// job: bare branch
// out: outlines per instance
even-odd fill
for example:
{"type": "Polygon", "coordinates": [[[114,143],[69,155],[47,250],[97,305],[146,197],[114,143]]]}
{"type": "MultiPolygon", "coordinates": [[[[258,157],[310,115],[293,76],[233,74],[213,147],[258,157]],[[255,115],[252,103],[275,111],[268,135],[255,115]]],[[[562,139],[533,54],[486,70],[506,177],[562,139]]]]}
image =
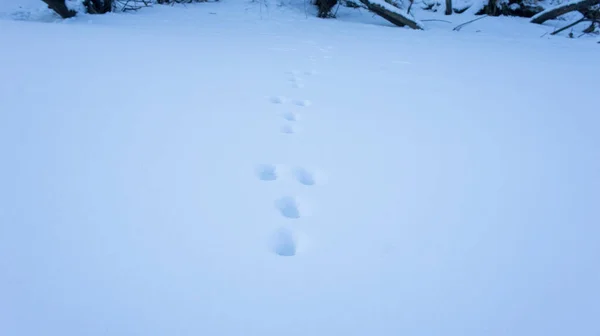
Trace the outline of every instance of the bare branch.
{"type": "Polygon", "coordinates": [[[583,18],[582,18],[566,26],[551,33],[550,35],[554,35],[558,34],[563,31],[572,27],[573,27],[578,24],[582,22],[587,21],[587,19],[583,18]]]}
{"type": "Polygon", "coordinates": [[[401,13],[399,9],[383,1],[367,0],[359,0],[368,7],[369,10],[375,13],[390,22],[400,27],[407,26],[413,29],[421,30],[423,28],[420,23],[412,19],[405,14],[401,13]]]}

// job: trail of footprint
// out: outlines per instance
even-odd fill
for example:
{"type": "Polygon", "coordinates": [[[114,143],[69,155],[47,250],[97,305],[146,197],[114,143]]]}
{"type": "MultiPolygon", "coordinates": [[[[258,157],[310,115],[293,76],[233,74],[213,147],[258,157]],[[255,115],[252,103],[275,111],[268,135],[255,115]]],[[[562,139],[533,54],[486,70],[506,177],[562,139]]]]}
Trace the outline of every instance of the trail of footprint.
{"type": "Polygon", "coordinates": [[[302,74],[306,76],[312,76],[318,74],[318,73],[315,69],[308,70],[301,72],[297,70],[294,70],[287,72],[288,76],[288,78],[292,84],[294,88],[303,88],[304,84],[302,80],[303,79],[299,77],[301,73],[302,74]]]}
{"type": "MultiPolygon", "coordinates": [[[[291,230],[285,228],[281,228],[272,235],[270,242],[270,247],[272,252],[277,255],[287,257],[297,255],[297,235],[291,230]]],[[[274,201],[275,207],[282,217],[289,219],[299,219],[306,210],[303,205],[302,212],[296,198],[291,196],[284,196],[274,201]]],[[[271,164],[262,164],[256,167],[256,173],[259,179],[263,181],[273,181],[278,179],[278,174],[276,166],[271,164]]],[[[306,186],[312,186],[316,184],[316,180],[312,171],[302,167],[298,167],[293,170],[293,175],[297,182],[306,186]]],[[[303,84],[298,71],[290,71],[290,80],[296,88],[303,88],[303,84]]],[[[293,122],[297,121],[297,114],[292,111],[286,111],[282,113],[282,118],[289,122],[293,122]]],[[[274,104],[284,104],[289,100],[283,96],[270,96],[270,102],[274,104]]],[[[292,124],[285,124],[279,130],[285,134],[294,134],[295,130],[292,124]]],[[[310,100],[303,100],[297,99],[292,101],[294,105],[302,107],[307,107],[312,104],[310,100]]],[[[303,75],[310,76],[316,74],[315,70],[303,71],[303,75]]]]}
{"type": "Polygon", "coordinates": [[[297,238],[295,234],[290,230],[285,228],[281,228],[275,232],[271,238],[270,246],[272,251],[279,256],[283,256],[287,257],[291,256],[295,256],[297,252],[297,238]]]}
{"type": "Polygon", "coordinates": [[[263,181],[273,181],[277,179],[277,173],[276,166],[271,164],[260,164],[256,169],[256,173],[259,179],[263,181]]]}
{"type": "Polygon", "coordinates": [[[279,199],[275,201],[275,206],[283,217],[290,219],[297,219],[301,216],[297,201],[294,197],[286,196],[279,199]]]}

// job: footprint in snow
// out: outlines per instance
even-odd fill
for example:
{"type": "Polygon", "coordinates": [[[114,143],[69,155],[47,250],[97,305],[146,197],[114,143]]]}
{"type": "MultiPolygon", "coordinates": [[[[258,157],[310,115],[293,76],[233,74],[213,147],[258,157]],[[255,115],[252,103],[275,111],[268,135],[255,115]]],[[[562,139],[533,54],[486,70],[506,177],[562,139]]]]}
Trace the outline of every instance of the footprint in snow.
{"type": "Polygon", "coordinates": [[[303,88],[304,86],[304,85],[301,78],[300,78],[296,75],[294,74],[289,77],[289,80],[292,84],[294,88],[303,88]]]}
{"type": "Polygon", "coordinates": [[[286,97],[282,96],[274,96],[270,97],[270,102],[274,104],[283,104],[287,101],[286,97]]]}
{"type": "Polygon", "coordinates": [[[311,105],[312,104],[310,100],[297,100],[293,102],[295,105],[303,107],[307,107],[311,105]]]}
{"type": "Polygon", "coordinates": [[[295,133],[294,129],[292,125],[285,125],[281,127],[281,132],[285,134],[291,134],[295,133]]]}
{"type": "Polygon", "coordinates": [[[275,232],[271,238],[270,245],[271,250],[278,256],[283,256],[287,257],[291,256],[295,256],[297,252],[297,238],[295,234],[290,230],[285,228],[281,228],[275,232]]]}
{"type": "Polygon", "coordinates": [[[259,179],[263,181],[273,181],[277,179],[277,173],[276,166],[271,164],[260,164],[256,169],[256,173],[259,179]]]}
{"type": "Polygon", "coordinates": [[[302,184],[306,186],[312,186],[316,184],[315,178],[313,173],[308,170],[304,168],[299,167],[299,168],[294,169],[294,175],[297,181],[302,184]]]}
{"type": "Polygon", "coordinates": [[[282,216],[289,219],[296,219],[300,218],[300,212],[297,201],[294,197],[286,196],[279,199],[275,201],[275,206],[279,211],[282,216]]]}
{"type": "Polygon", "coordinates": [[[288,111],[282,114],[283,118],[287,121],[292,122],[297,120],[297,115],[295,113],[288,111]]]}

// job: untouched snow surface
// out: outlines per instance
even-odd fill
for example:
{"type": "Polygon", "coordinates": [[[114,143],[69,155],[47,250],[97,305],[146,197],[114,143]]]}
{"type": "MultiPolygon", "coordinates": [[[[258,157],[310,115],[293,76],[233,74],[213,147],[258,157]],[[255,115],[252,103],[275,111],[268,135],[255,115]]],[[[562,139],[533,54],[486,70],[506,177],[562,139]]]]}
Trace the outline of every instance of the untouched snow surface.
{"type": "Polygon", "coordinates": [[[138,13],[84,16],[58,24],[0,20],[0,336],[74,335],[473,335],[565,335],[594,336],[599,334],[600,184],[598,89],[600,48],[588,40],[540,39],[538,35],[475,33],[476,24],[463,32],[413,31],[342,20],[307,19],[300,6],[263,9],[253,4],[225,1],[214,4],[146,9],[138,13]]]}

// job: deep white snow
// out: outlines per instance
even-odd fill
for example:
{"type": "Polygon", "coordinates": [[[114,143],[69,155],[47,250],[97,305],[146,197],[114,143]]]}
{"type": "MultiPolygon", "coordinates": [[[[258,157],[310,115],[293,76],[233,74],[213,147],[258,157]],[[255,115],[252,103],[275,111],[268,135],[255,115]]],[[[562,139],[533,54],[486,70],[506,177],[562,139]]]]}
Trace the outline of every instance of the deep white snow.
{"type": "MultiPolygon", "coordinates": [[[[600,297],[600,179],[598,91],[600,49],[592,38],[539,37],[554,29],[551,25],[532,25],[525,19],[497,18],[480,20],[455,33],[446,22],[426,22],[425,32],[396,28],[362,10],[340,9],[337,20],[314,19],[314,9],[299,2],[280,7],[242,1],[224,0],[217,3],[143,9],[135,13],[80,17],[62,22],[38,7],[17,13],[14,8],[1,8],[0,38],[0,336],[340,335],[591,336],[599,335],[600,297]]],[[[471,18],[451,16],[456,25],[471,18]]]]}

